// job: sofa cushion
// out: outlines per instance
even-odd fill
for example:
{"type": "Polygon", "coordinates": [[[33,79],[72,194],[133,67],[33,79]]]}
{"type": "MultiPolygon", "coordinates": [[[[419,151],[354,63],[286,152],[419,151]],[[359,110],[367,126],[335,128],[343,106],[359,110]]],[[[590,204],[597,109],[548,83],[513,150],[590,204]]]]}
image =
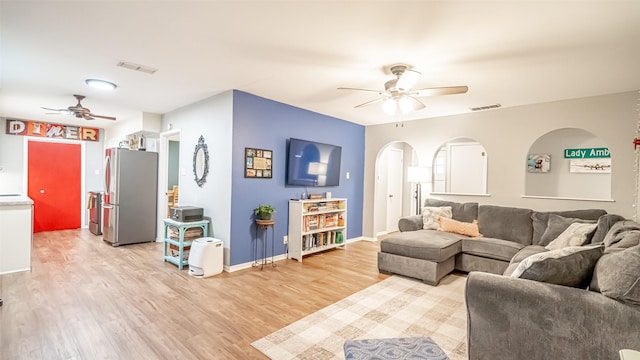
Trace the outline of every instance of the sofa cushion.
{"type": "Polygon", "coordinates": [[[452,209],[452,218],[459,221],[467,222],[471,222],[478,218],[478,203],[460,203],[429,198],[425,200],[425,206],[437,207],[446,206],[450,206],[452,209]]]}
{"type": "Polygon", "coordinates": [[[418,230],[423,229],[422,215],[413,215],[411,216],[403,217],[398,220],[398,227],[399,231],[414,231],[418,230]]]}
{"type": "Polygon", "coordinates": [[[555,250],[572,246],[581,246],[588,242],[588,238],[594,231],[597,225],[594,223],[585,223],[575,222],[568,226],[566,230],[562,232],[559,236],[544,247],[550,250],[555,250]]]}
{"type": "Polygon", "coordinates": [[[462,239],[462,252],[479,256],[506,261],[510,261],[514,255],[524,247],[522,244],[506,240],[482,237],[484,238],[480,238],[462,239]]]}
{"type": "Polygon", "coordinates": [[[554,214],[570,218],[576,218],[588,220],[598,220],[600,216],[605,215],[607,211],[600,209],[583,209],[579,210],[562,211],[546,212],[535,212],[532,214],[533,230],[532,245],[548,245],[546,244],[541,244],[540,241],[542,235],[545,231],[547,227],[548,218],[550,214],[554,214]]]}
{"type": "Polygon", "coordinates": [[[440,224],[437,219],[441,217],[448,218],[452,218],[452,210],[450,206],[443,206],[441,207],[423,207],[421,211],[423,225],[423,229],[428,230],[437,230],[440,228],[440,224]]]}
{"type": "MultiPolygon", "coordinates": [[[[571,225],[575,223],[587,223],[595,225],[590,230],[588,235],[591,235],[595,229],[596,225],[596,220],[586,220],[578,218],[574,218],[566,217],[555,214],[549,214],[547,226],[540,240],[539,245],[547,246],[553,241],[561,234],[571,225]]],[[[582,243],[574,246],[583,245],[582,243]]],[[[587,240],[585,237],[585,241],[587,240]]]]}
{"type": "Polygon", "coordinates": [[[380,244],[381,252],[394,254],[412,258],[427,260],[437,262],[443,261],[459,253],[461,248],[460,239],[466,236],[432,230],[417,230],[419,231],[402,232],[381,240],[380,244]]]}
{"type": "Polygon", "coordinates": [[[598,261],[595,267],[590,287],[591,290],[600,292],[606,296],[627,303],[636,305],[640,305],[640,244],[620,251],[603,255],[598,261]]]}
{"type": "Polygon", "coordinates": [[[597,223],[597,227],[595,232],[591,239],[591,243],[594,244],[602,243],[605,237],[611,228],[616,222],[625,220],[625,218],[619,215],[615,214],[606,214],[599,217],[597,223]]]}
{"type": "Polygon", "coordinates": [[[640,233],[640,225],[634,221],[630,220],[623,220],[615,223],[605,237],[603,242],[607,250],[614,248],[628,248],[634,245],[637,245],[637,238],[640,233]]]}
{"type": "Polygon", "coordinates": [[[586,288],[590,281],[596,263],[603,252],[603,245],[590,245],[588,246],[568,247],[532,255],[528,257],[521,262],[510,276],[513,277],[526,279],[566,286],[586,288]]]}
{"type": "Polygon", "coordinates": [[[470,223],[458,221],[453,219],[449,219],[444,217],[439,217],[438,220],[440,226],[439,230],[446,232],[454,233],[468,236],[473,237],[480,237],[483,235],[478,231],[477,219],[470,223]]]}
{"type": "Polygon", "coordinates": [[[478,209],[478,219],[479,231],[486,237],[491,238],[502,239],[517,242],[524,245],[530,245],[532,240],[532,221],[531,216],[533,210],[523,208],[505,207],[489,205],[480,205],[478,209]]]}

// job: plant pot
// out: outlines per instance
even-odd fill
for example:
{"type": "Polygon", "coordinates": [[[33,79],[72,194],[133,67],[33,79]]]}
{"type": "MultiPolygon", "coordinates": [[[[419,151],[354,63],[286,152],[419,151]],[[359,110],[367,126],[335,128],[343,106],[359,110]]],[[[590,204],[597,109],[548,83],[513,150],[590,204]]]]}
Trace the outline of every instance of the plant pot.
{"type": "Polygon", "coordinates": [[[272,216],[272,214],[260,213],[257,216],[258,219],[261,220],[271,220],[272,216]]]}

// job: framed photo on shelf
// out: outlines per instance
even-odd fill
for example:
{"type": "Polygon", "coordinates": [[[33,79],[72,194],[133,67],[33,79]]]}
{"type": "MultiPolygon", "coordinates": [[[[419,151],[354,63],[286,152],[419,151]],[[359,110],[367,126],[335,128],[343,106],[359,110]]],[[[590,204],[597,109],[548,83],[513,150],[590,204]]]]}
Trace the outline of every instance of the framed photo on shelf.
{"type": "Polygon", "coordinates": [[[272,150],[268,150],[255,148],[251,148],[245,147],[245,169],[244,178],[272,178],[272,150]]]}
{"type": "Polygon", "coordinates": [[[546,173],[550,171],[550,162],[551,154],[529,154],[527,160],[527,171],[531,173],[546,173]]]}

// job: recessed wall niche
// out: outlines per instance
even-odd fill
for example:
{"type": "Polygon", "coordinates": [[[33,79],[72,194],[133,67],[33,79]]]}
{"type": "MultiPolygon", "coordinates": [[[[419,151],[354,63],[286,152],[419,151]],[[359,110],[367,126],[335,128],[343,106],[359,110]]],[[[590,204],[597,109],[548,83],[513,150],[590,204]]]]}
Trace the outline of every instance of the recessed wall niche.
{"type": "Polygon", "coordinates": [[[538,138],[531,146],[528,153],[523,157],[522,167],[525,172],[525,196],[553,197],[574,199],[597,200],[611,200],[611,174],[613,170],[610,162],[613,157],[599,161],[598,158],[591,158],[587,161],[575,158],[565,158],[565,149],[569,157],[572,149],[608,149],[607,143],[599,137],[585,130],[577,128],[564,128],[551,131],[538,138]],[[527,163],[532,156],[549,155],[548,172],[531,171],[527,163]],[[585,167],[586,171],[576,171],[576,167],[585,167]]]}
{"type": "Polygon", "coordinates": [[[457,138],[441,145],[434,157],[432,169],[433,175],[433,181],[432,185],[433,193],[468,195],[487,195],[487,169],[488,157],[484,146],[475,140],[467,138],[457,138]]]}

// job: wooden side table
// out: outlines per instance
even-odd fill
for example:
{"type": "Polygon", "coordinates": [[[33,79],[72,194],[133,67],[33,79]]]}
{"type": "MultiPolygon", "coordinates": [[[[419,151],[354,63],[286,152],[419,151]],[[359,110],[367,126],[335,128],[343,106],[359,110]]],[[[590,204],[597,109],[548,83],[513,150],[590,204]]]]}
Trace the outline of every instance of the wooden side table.
{"type": "Polygon", "coordinates": [[[256,219],[256,237],[254,245],[254,262],[252,266],[256,267],[260,266],[261,271],[263,269],[264,265],[268,264],[267,253],[268,231],[270,227],[272,234],[272,250],[271,261],[272,267],[276,267],[274,260],[275,226],[275,220],[264,220],[256,219]],[[262,259],[258,263],[257,254],[258,246],[257,244],[260,237],[262,240],[262,259]]]}
{"type": "Polygon", "coordinates": [[[192,241],[185,241],[184,236],[187,229],[198,227],[203,230],[202,237],[208,236],[208,228],[209,220],[205,220],[189,222],[181,222],[170,219],[164,219],[164,262],[170,262],[177,265],[180,271],[184,266],[188,266],[188,259],[184,259],[184,248],[192,245],[192,241]],[[170,226],[176,227],[179,231],[179,240],[174,240],[169,237],[168,232],[170,226]],[[179,255],[177,258],[168,254],[167,248],[169,244],[177,246],[179,255]]]}

